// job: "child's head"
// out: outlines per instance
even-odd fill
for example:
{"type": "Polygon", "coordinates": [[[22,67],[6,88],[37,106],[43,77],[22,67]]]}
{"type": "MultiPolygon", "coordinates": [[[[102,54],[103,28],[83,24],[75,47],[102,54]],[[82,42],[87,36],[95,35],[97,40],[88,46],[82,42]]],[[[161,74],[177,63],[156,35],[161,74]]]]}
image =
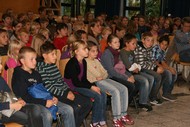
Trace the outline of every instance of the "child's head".
{"type": "Polygon", "coordinates": [[[7,13],[5,13],[2,15],[2,19],[5,26],[7,26],[11,25],[12,21],[11,15],[7,13]]]}
{"type": "Polygon", "coordinates": [[[125,27],[117,26],[115,30],[115,32],[119,39],[123,38],[123,36],[124,36],[126,32],[126,28],[125,27]]]}
{"type": "Polygon", "coordinates": [[[108,36],[112,33],[112,31],[110,27],[104,27],[102,31],[102,38],[106,40],[107,40],[108,36]]]}
{"type": "Polygon", "coordinates": [[[108,37],[107,42],[109,46],[116,50],[119,49],[120,45],[119,39],[116,35],[112,34],[111,33],[108,37]]]}
{"type": "Polygon", "coordinates": [[[14,32],[17,34],[17,32],[21,29],[23,25],[21,24],[23,23],[17,20],[14,20],[12,24],[14,32]]]}
{"type": "Polygon", "coordinates": [[[78,40],[74,42],[73,45],[73,49],[72,47],[73,51],[73,52],[75,56],[80,56],[78,57],[84,58],[88,56],[88,50],[86,42],[85,42],[81,40],[78,40]]]}
{"type": "Polygon", "coordinates": [[[50,31],[46,28],[42,28],[39,30],[39,34],[42,34],[46,39],[46,41],[49,40],[50,31]]]}
{"type": "Polygon", "coordinates": [[[42,28],[47,28],[48,24],[49,24],[49,20],[46,18],[41,18],[39,22],[40,22],[41,29],[42,28]]]}
{"type": "Polygon", "coordinates": [[[31,29],[30,29],[31,31],[31,35],[35,35],[39,32],[40,26],[41,25],[37,22],[33,22],[31,25],[31,29]]]}
{"type": "Polygon", "coordinates": [[[82,40],[86,42],[87,42],[88,38],[87,40],[87,33],[83,30],[77,30],[74,34],[77,40],[82,40]]]}
{"type": "Polygon", "coordinates": [[[167,35],[163,35],[165,36],[161,36],[159,39],[159,42],[160,48],[164,51],[168,48],[169,44],[169,36],[167,35]]]}
{"type": "Polygon", "coordinates": [[[40,49],[41,45],[45,43],[46,39],[42,34],[38,34],[34,36],[32,40],[31,47],[34,48],[37,53],[38,56],[41,56],[41,52],[40,49]]]}
{"type": "Polygon", "coordinates": [[[35,69],[36,65],[36,55],[37,57],[36,52],[33,48],[24,46],[25,47],[22,47],[19,51],[18,59],[22,65],[22,68],[27,71],[31,71],[31,69],[35,69]]]}
{"type": "Polygon", "coordinates": [[[143,32],[141,39],[143,44],[145,48],[151,48],[152,47],[154,43],[154,39],[152,34],[149,32],[145,32],[144,34],[143,32]]]}
{"type": "Polygon", "coordinates": [[[64,37],[68,35],[68,28],[67,24],[63,23],[58,23],[56,27],[56,30],[58,34],[58,36],[64,37]]]}
{"type": "Polygon", "coordinates": [[[24,28],[21,28],[18,32],[18,37],[21,42],[25,44],[28,43],[29,39],[29,35],[28,31],[24,28]]]}
{"type": "Polygon", "coordinates": [[[17,40],[13,40],[9,43],[8,52],[8,56],[16,59],[18,58],[19,51],[23,45],[17,40]]]}
{"type": "Polygon", "coordinates": [[[96,45],[97,44],[91,41],[88,41],[87,44],[88,44],[88,48],[89,52],[88,53],[88,58],[94,59],[97,58],[98,52],[98,46],[96,45]]]}
{"type": "Polygon", "coordinates": [[[44,59],[44,62],[48,64],[55,64],[56,62],[57,57],[56,53],[56,49],[54,45],[51,43],[45,43],[41,45],[40,50],[42,55],[44,59]]]}
{"type": "Polygon", "coordinates": [[[23,28],[25,28],[29,33],[30,31],[31,24],[30,20],[26,19],[25,18],[22,22],[23,28]]]}
{"type": "Polygon", "coordinates": [[[7,31],[3,29],[0,29],[0,46],[4,46],[7,45],[9,40],[7,31]]]}
{"type": "Polygon", "coordinates": [[[94,37],[97,37],[100,33],[101,35],[102,29],[102,27],[100,21],[96,19],[92,20],[89,24],[88,29],[89,36],[90,35],[94,37]]]}
{"type": "Polygon", "coordinates": [[[125,46],[127,50],[132,51],[134,51],[136,47],[137,43],[137,37],[136,39],[135,35],[131,34],[126,34],[125,36],[124,34],[123,41],[125,46]]]}

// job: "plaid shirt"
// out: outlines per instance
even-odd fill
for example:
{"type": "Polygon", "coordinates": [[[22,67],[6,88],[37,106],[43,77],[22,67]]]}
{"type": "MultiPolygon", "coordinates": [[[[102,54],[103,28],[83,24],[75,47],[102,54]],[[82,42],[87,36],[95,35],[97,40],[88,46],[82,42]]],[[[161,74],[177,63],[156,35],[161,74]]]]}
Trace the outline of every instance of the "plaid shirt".
{"type": "Polygon", "coordinates": [[[166,52],[161,49],[159,45],[155,45],[152,50],[153,52],[152,57],[153,55],[153,57],[156,61],[161,62],[167,60],[165,59],[166,53],[166,52]]]}

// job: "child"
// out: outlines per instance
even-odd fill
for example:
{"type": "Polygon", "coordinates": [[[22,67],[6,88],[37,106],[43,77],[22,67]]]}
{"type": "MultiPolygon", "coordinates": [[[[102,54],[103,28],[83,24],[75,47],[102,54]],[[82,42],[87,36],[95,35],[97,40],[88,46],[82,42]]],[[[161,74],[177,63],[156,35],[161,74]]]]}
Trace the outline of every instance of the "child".
{"type": "Polygon", "coordinates": [[[126,32],[126,28],[125,27],[117,26],[115,30],[115,33],[118,38],[119,38],[120,44],[120,48],[118,49],[122,49],[124,47],[123,40],[122,39],[126,32]]]}
{"type": "Polygon", "coordinates": [[[8,47],[8,40],[9,42],[7,31],[3,29],[0,29],[0,56],[2,56],[7,55],[8,47]]]}
{"type": "Polygon", "coordinates": [[[134,51],[136,47],[137,41],[135,35],[130,34],[126,34],[123,38],[124,43],[125,47],[120,51],[120,55],[121,59],[123,62],[126,68],[129,72],[133,74],[135,81],[140,82],[135,85],[138,87],[139,91],[139,106],[140,108],[144,108],[148,111],[151,111],[152,109],[152,107],[148,104],[149,96],[154,80],[153,76],[149,75],[145,73],[141,72],[141,66],[136,63],[135,64],[134,57],[134,51]]]}
{"type": "Polygon", "coordinates": [[[9,81],[7,79],[7,71],[6,70],[10,68],[15,68],[15,67],[20,65],[19,61],[18,60],[18,55],[19,51],[22,46],[21,42],[20,44],[19,41],[15,40],[14,40],[10,42],[8,50],[8,60],[7,60],[5,69],[4,73],[4,77],[5,81],[9,81]]]}
{"type": "Polygon", "coordinates": [[[142,72],[144,72],[148,74],[153,76],[154,77],[154,81],[152,89],[150,95],[150,103],[154,105],[161,105],[162,103],[162,101],[158,98],[157,94],[158,95],[161,84],[161,73],[163,73],[163,71],[162,67],[158,67],[155,62],[152,55],[152,48],[154,41],[153,35],[149,32],[145,32],[142,36],[142,42],[138,42],[137,48],[136,48],[134,52],[135,56],[135,60],[137,63],[138,65],[139,63],[142,69],[142,72]]]}
{"type": "MultiPolygon", "coordinates": [[[[75,127],[74,122],[74,118],[72,114],[72,108],[67,105],[60,102],[59,103],[56,97],[55,98],[54,96],[52,100],[48,100],[38,99],[31,96],[28,91],[28,87],[35,84],[42,83],[42,80],[40,74],[36,71],[34,70],[36,66],[36,53],[34,49],[30,47],[22,47],[19,52],[18,60],[19,58],[21,65],[21,66],[16,67],[14,70],[13,76],[12,79],[12,87],[14,92],[16,96],[22,98],[26,103],[33,104],[38,104],[38,111],[41,115],[43,122],[43,127],[51,127],[52,125],[52,116],[49,110],[48,110],[44,107],[50,107],[55,104],[57,104],[58,108],[58,112],[61,113],[62,116],[63,114],[64,122],[66,121],[73,127],[75,127]],[[64,117],[67,116],[69,117],[64,117]]],[[[67,127],[72,127],[68,125],[67,125],[67,127]]]]}
{"type": "Polygon", "coordinates": [[[134,82],[135,82],[134,78],[130,73],[126,72],[125,66],[124,66],[122,62],[119,58],[119,52],[118,50],[120,46],[119,38],[115,35],[112,34],[108,36],[108,41],[107,39],[108,45],[108,47],[104,52],[101,57],[101,62],[103,66],[108,72],[110,78],[124,85],[128,88],[129,96],[129,105],[132,100],[135,93],[135,87],[134,82]],[[120,67],[124,67],[124,68],[116,70],[116,66],[120,67]]]}
{"type": "Polygon", "coordinates": [[[38,62],[37,69],[42,77],[42,80],[47,90],[51,92],[51,94],[57,97],[59,101],[63,102],[73,107],[75,115],[76,126],[79,127],[80,127],[81,124],[83,120],[89,112],[91,108],[91,104],[90,99],[77,94],[72,92],[64,81],[55,63],[56,61],[57,56],[56,55],[56,50],[55,46],[51,43],[44,43],[41,47],[41,53],[44,59],[44,61],[40,62],[38,62]]]}
{"type": "Polygon", "coordinates": [[[13,34],[10,38],[10,40],[14,40],[17,39],[18,41],[18,32],[22,27],[22,23],[16,20],[14,20],[12,25],[13,27],[13,34]]]}
{"type": "Polygon", "coordinates": [[[160,37],[159,41],[159,45],[155,45],[153,48],[153,56],[156,61],[157,66],[165,68],[164,69],[164,73],[166,73],[167,74],[169,78],[166,79],[164,83],[163,81],[163,93],[162,98],[166,100],[173,101],[175,101],[176,98],[171,94],[174,86],[174,82],[176,81],[177,77],[177,75],[175,69],[169,66],[166,61],[165,58],[166,51],[168,47],[169,43],[169,39],[168,35],[163,35],[165,36],[160,37]]]}
{"type": "Polygon", "coordinates": [[[66,44],[68,32],[68,26],[64,23],[58,23],[56,27],[57,33],[58,33],[57,38],[56,36],[53,42],[53,43],[57,49],[60,49],[58,50],[62,51],[62,49],[66,44]]]}
{"type": "Polygon", "coordinates": [[[100,50],[102,54],[107,47],[108,46],[107,41],[108,36],[112,33],[112,31],[110,27],[106,27],[104,28],[103,29],[101,35],[102,35],[102,39],[100,41],[100,50]]]}
{"type": "Polygon", "coordinates": [[[84,41],[80,40],[73,42],[73,49],[74,57],[71,58],[66,65],[64,76],[64,77],[73,89],[83,95],[94,99],[92,113],[92,122],[91,127],[107,126],[106,125],[105,113],[106,107],[106,95],[105,93],[101,91],[102,90],[93,83],[90,83],[87,79],[87,64],[84,58],[88,56],[88,52],[87,45],[84,41]]]}
{"type": "Polygon", "coordinates": [[[39,34],[41,34],[47,39],[44,41],[48,41],[51,42],[51,39],[49,38],[50,32],[47,28],[42,28],[39,30],[39,34]]]}
{"type": "Polygon", "coordinates": [[[116,127],[120,127],[124,126],[122,122],[123,121],[128,124],[134,124],[134,120],[130,119],[129,115],[127,115],[128,100],[128,88],[123,85],[113,80],[109,79],[108,80],[108,75],[106,70],[105,70],[101,64],[96,58],[98,54],[98,49],[97,45],[93,42],[89,41],[88,44],[89,53],[88,54],[88,58],[86,59],[87,65],[87,79],[92,83],[94,83],[104,91],[110,93],[112,97],[112,104],[113,122],[113,126],[116,127]]]}
{"type": "Polygon", "coordinates": [[[25,45],[28,43],[29,39],[29,35],[28,31],[24,28],[20,29],[18,32],[18,36],[20,43],[22,43],[23,46],[31,46],[29,45],[25,45]]]}

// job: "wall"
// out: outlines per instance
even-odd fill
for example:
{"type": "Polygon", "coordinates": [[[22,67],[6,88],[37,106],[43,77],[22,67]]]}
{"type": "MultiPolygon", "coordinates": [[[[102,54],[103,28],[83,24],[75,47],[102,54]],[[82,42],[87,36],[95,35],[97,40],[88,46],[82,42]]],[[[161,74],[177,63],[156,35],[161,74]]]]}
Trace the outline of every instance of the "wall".
{"type": "Polygon", "coordinates": [[[9,8],[14,9],[12,10],[16,13],[27,12],[29,10],[31,10],[35,13],[39,12],[37,11],[39,7],[40,3],[40,0],[0,0],[0,12],[5,12],[5,10],[9,8]]]}

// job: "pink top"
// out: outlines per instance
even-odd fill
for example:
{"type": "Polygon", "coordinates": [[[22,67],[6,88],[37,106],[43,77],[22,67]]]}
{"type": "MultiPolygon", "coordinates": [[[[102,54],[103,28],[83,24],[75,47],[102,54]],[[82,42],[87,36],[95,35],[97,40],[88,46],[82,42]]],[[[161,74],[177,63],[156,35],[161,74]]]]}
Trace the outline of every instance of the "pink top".
{"type": "Polygon", "coordinates": [[[7,83],[8,83],[7,80],[8,82],[7,77],[7,69],[10,68],[15,68],[15,67],[20,65],[19,61],[18,63],[14,58],[9,57],[6,63],[6,66],[9,68],[5,69],[4,74],[4,78],[7,83]]]}

